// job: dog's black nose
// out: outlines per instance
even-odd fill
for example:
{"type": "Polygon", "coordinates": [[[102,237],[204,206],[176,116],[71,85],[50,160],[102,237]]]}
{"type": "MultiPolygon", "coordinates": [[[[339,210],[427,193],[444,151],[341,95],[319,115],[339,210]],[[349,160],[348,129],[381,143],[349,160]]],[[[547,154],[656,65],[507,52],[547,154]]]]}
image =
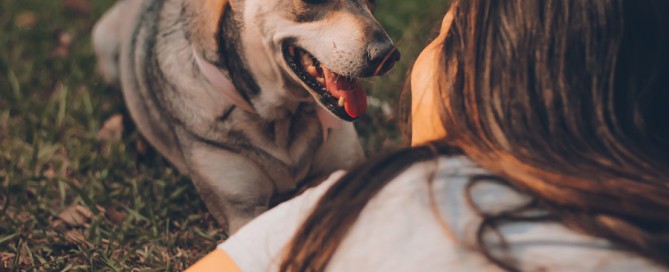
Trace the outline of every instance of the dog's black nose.
{"type": "Polygon", "coordinates": [[[393,68],[396,62],[400,60],[401,55],[397,48],[388,39],[384,39],[380,42],[374,42],[369,45],[367,51],[368,59],[370,63],[366,72],[366,76],[376,76],[385,74],[393,68]]]}

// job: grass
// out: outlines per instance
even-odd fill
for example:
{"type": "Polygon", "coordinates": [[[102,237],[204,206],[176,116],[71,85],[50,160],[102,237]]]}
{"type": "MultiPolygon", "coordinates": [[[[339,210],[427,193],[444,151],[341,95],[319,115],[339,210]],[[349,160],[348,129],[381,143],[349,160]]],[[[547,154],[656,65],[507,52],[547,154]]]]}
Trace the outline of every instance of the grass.
{"type": "MultiPolygon", "coordinates": [[[[64,0],[60,1],[28,0],[0,0],[0,148],[0,271],[76,271],[181,270],[205,254],[226,238],[204,207],[189,179],[180,175],[163,159],[145,144],[126,116],[122,135],[102,137],[98,135],[106,120],[124,113],[123,102],[118,92],[105,86],[94,72],[95,62],[92,52],[89,33],[95,21],[114,1],[110,0],[64,0]],[[116,137],[118,141],[102,140],[116,137]]],[[[446,7],[445,1],[431,0],[416,1],[386,0],[379,3],[378,17],[401,48],[403,60],[392,73],[382,79],[369,82],[370,94],[391,105],[397,105],[407,71],[446,7]]],[[[357,123],[365,149],[371,154],[386,146],[401,144],[401,138],[397,126],[397,110],[385,115],[380,108],[371,107],[367,116],[357,123]]]]}

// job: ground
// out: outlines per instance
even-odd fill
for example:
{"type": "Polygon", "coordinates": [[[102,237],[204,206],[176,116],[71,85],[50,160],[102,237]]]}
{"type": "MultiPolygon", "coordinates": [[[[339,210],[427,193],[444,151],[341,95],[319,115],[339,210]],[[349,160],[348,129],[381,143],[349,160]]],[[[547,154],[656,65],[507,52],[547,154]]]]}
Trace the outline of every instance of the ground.
{"type": "MultiPolygon", "coordinates": [[[[226,238],[203,205],[189,179],[181,175],[143,141],[125,114],[122,98],[117,90],[107,87],[96,73],[89,33],[96,20],[115,0],[3,0],[0,6],[0,271],[76,271],[181,270],[205,254],[226,238]]],[[[399,100],[409,67],[419,51],[436,31],[448,1],[430,0],[379,0],[377,13],[380,20],[400,47],[404,58],[393,72],[381,79],[368,81],[369,93],[385,106],[371,107],[367,115],[356,124],[367,153],[372,155],[384,147],[403,145],[399,130],[399,100]]]]}

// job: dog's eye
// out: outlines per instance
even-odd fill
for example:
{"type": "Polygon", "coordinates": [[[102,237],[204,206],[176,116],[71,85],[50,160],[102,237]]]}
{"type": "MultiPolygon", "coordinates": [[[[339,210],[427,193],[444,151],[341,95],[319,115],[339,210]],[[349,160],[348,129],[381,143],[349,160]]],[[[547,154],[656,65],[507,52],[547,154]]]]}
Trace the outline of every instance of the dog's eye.
{"type": "Polygon", "coordinates": [[[327,0],[304,0],[302,1],[308,4],[323,4],[329,1],[327,0]]]}

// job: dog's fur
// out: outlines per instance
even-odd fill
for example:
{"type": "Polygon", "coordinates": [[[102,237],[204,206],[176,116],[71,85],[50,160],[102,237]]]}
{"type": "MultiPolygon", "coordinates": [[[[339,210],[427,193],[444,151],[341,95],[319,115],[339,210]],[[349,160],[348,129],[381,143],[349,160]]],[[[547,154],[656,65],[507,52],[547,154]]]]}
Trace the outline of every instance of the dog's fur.
{"type": "Polygon", "coordinates": [[[325,143],[316,113],[317,104],[302,82],[287,67],[281,51],[281,43],[291,39],[338,73],[354,76],[370,76],[378,64],[369,63],[376,51],[373,46],[392,47],[391,41],[373,17],[370,0],[229,0],[129,0],[121,0],[95,25],[93,40],[101,71],[106,80],[121,87],[130,113],[140,131],[153,146],[183,173],[189,174],[210,211],[221,224],[232,232],[266,209],[273,194],[293,191],[300,182],[325,176],[335,170],[349,167],[364,157],[353,124],[347,123],[336,129],[331,129],[325,143]],[[242,97],[252,105],[254,112],[244,111],[227,100],[207,81],[196,64],[194,52],[216,67],[230,79],[242,97]]]}

